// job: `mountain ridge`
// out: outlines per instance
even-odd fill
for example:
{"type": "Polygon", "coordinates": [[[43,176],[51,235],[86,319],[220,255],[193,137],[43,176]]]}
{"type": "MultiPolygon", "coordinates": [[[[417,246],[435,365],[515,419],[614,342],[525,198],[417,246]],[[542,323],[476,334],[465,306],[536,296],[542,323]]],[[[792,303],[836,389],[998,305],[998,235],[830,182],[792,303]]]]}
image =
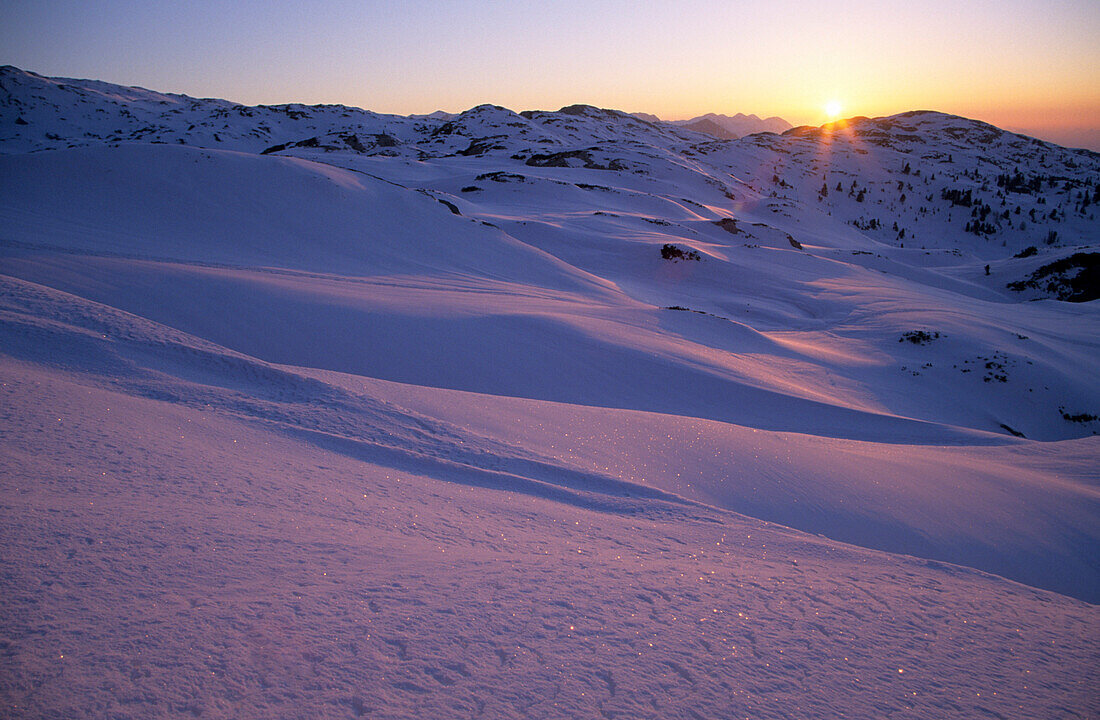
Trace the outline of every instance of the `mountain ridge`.
{"type": "Polygon", "coordinates": [[[9,68],[0,71],[0,513],[9,552],[0,557],[6,668],[0,679],[4,707],[33,716],[434,717],[1047,717],[1097,714],[1094,629],[1100,625],[1100,313],[1100,158],[943,113],[917,112],[724,139],[650,118],[581,104],[518,113],[495,104],[410,118],[333,105],[246,106],[93,82],[47,80],[9,68]]]}
{"type": "Polygon", "coordinates": [[[784,119],[774,116],[763,120],[754,114],[747,115],[739,113],[733,116],[711,113],[706,114],[689,120],[677,121],[675,124],[690,128],[712,135],[721,139],[736,139],[744,136],[762,132],[781,134],[791,129],[792,125],[784,119]]]}

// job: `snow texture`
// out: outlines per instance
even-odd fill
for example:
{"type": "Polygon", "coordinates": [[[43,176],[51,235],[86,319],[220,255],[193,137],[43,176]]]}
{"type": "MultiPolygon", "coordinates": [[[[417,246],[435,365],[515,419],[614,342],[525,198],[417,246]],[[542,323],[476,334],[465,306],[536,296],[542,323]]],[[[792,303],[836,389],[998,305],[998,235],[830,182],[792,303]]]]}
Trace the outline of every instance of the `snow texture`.
{"type": "Polygon", "coordinates": [[[1096,275],[1100,158],[941,113],[920,112],[720,140],[680,125],[582,105],[520,113],[494,106],[405,118],[339,106],[249,107],[0,67],[0,528],[0,699],[5,717],[597,718],[1096,717],[1100,712],[1100,615],[1100,332],[1096,275]]]}

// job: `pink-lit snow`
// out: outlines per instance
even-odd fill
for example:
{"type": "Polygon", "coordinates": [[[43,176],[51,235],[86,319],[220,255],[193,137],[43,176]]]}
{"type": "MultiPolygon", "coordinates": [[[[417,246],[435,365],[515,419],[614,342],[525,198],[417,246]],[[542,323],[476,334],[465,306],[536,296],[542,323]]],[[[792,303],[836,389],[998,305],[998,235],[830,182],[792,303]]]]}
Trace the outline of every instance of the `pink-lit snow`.
{"type": "Polygon", "coordinates": [[[0,162],[0,693],[4,717],[597,718],[1096,717],[1100,683],[1100,488],[1100,324],[1096,301],[1070,303],[1005,287],[1053,259],[1095,250],[1100,226],[1076,193],[1095,192],[1100,159],[933,112],[867,122],[862,133],[759,135],[728,142],[594,108],[520,115],[486,105],[455,117],[399,118],[341,108],[250,108],[81,81],[58,83],[6,67],[0,162]],[[963,231],[964,209],[943,199],[942,189],[964,185],[988,201],[999,197],[991,178],[1012,165],[1063,179],[1033,195],[1004,195],[1009,218],[994,237],[963,231]],[[661,259],[664,243],[699,252],[700,261],[661,259]],[[906,235],[865,224],[871,216],[909,228],[906,235]]]}

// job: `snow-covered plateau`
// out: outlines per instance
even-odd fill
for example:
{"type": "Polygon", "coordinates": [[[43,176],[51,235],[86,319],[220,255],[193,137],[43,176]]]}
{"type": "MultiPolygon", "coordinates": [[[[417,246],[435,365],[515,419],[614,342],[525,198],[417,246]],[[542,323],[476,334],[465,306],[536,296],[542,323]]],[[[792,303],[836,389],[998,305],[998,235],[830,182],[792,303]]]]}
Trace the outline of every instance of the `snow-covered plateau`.
{"type": "Polygon", "coordinates": [[[0,74],[0,717],[28,718],[1098,718],[1100,706],[1100,158],[959,117],[924,111],[720,140],[678,125],[587,106],[519,113],[486,104],[457,115],[389,116],[343,106],[246,106],[82,80],[47,78],[7,66],[0,74]]]}

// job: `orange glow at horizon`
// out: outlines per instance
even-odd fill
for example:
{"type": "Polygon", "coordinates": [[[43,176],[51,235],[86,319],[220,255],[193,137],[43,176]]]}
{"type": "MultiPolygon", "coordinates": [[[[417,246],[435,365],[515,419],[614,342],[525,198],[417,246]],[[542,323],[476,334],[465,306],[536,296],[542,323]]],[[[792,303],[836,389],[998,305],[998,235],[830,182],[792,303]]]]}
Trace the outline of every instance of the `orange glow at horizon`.
{"type": "Polygon", "coordinates": [[[710,113],[778,116],[794,125],[818,125],[841,116],[884,116],[912,110],[932,110],[979,119],[1007,129],[1081,131],[1100,132],[1100,4],[1093,0],[958,2],[950,0],[847,0],[842,5],[784,0],[738,4],[713,0],[663,0],[639,5],[616,1],[561,0],[538,8],[539,32],[532,31],[532,11],[522,3],[462,0],[451,3],[368,3],[334,0],[319,7],[279,0],[263,24],[241,3],[150,3],[148,12],[132,13],[128,3],[74,4],[61,14],[50,3],[15,3],[0,27],[7,62],[49,76],[90,78],[201,97],[220,97],[247,104],[340,103],[384,113],[460,112],[486,102],[516,110],[552,110],[579,103],[682,120],[710,113]],[[247,33],[211,33],[210,27],[248,28],[247,33]],[[822,103],[842,100],[834,117],[822,103]]]}

